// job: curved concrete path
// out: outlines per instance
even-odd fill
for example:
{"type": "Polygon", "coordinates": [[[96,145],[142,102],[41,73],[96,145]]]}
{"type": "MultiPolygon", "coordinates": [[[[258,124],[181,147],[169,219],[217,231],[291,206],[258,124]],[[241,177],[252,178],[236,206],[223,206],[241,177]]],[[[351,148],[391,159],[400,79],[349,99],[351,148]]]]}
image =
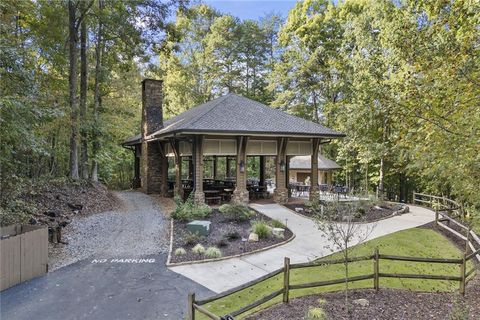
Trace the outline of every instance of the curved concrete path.
{"type": "MultiPolygon", "coordinates": [[[[308,262],[328,255],[333,252],[329,249],[333,246],[327,238],[318,229],[313,220],[299,215],[284,207],[277,204],[251,204],[253,208],[270,217],[285,222],[296,236],[293,240],[281,246],[266,251],[220,261],[171,267],[171,270],[191,279],[209,289],[218,293],[235,287],[260,277],[282,266],[284,257],[289,257],[292,263],[299,263],[308,262]]],[[[435,220],[435,215],[433,211],[417,206],[409,205],[410,209],[409,213],[375,222],[375,227],[368,238],[369,240],[399,231],[420,226],[435,220]]]]}

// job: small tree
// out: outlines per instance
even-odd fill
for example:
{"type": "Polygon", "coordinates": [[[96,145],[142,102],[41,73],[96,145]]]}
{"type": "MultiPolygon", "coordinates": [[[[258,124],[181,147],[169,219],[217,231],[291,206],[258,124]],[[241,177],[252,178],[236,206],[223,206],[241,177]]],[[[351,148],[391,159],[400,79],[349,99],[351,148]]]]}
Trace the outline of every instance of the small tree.
{"type": "Polygon", "coordinates": [[[349,250],[351,246],[360,244],[367,240],[373,231],[376,225],[375,223],[366,223],[365,212],[365,201],[355,201],[342,203],[337,201],[329,202],[315,202],[308,204],[314,215],[317,225],[319,229],[330,242],[329,249],[333,252],[342,251],[345,269],[345,301],[347,317],[349,316],[348,296],[349,284],[348,286],[349,268],[349,250]]]}

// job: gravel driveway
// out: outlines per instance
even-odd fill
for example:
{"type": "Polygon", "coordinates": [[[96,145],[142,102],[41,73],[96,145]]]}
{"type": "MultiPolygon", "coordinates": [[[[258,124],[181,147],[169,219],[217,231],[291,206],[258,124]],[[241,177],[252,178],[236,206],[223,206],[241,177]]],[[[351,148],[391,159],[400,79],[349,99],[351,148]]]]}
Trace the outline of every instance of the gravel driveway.
{"type": "Polygon", "coordinates": [[[161,210],[149,196],[138,192],[122,192],[117,194],[123,203],[123,209],[80,218],[70,224],[65,239],[69,241],[68,245],[58,246],[55,259],[50,259],[50,265],[58,269],[46,275],[18,285],[3,291],[0,298],[0,319],[46,319],[50,320],[83,319],[154,319],[177,320],[185,318],[188,292],[195,292],[199,298],[210,296],[213,292],[183,276],[167,269],[165,265],[168,245],[167,230],[169,225],[163,215],[161,210]]]}
{"type": "Polygon", "coordinates": [[[121,202],[120,209],[74,219],[64,230],[63,238],[69,245],[58,244],[50,247],[49,268],[52,271],[65,266],[92,256],[107,258],[116,257],[124,257],[133,258],[148,255],[168,252],[168,221],[161,212],[161,208],[147,195],[139,192],[117,192],[116,195],[121,202]]]}

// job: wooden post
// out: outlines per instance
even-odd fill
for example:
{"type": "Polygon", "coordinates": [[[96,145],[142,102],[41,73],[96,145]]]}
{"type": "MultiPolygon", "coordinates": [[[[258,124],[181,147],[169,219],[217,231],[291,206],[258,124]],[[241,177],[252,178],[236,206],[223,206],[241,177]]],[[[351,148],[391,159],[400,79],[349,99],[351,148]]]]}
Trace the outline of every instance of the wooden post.
{"type": "Polygon", "coordinates": [[[284,303],[288,303],[289,301],[289,283],[290,263],[290,259],[287,257],[285,257],[284,260],[284,284],[283,301],[284,303]]]}
{"type": "Polygon", "coordinates": [[[379,289],[379,250],[377,246],[374,251],[374,288],[377,292],[379,289]]]}
{"type": "Polygon", "coordinates": [[[460,275],[461,279],[460,284],[460,288],[459,290],[461,295],[465,295],[466,277],[466,255],[464,254],[462,258],[462,263],[460,267],[460,275]]]}
{"type": "Polygon", "coordinates": [[[187,319],[190,320],[195,320],[195,310],[194,306],[195,300],[195,293],[189,293],[188,298],[188,308],[187,313],[188,311],[188,315],[187,319]]]}
{"type": "Polygon", "coordinates": [[[466,238],[465,250],[464,254],[467,255],[468,255],[470,239],[470,233],[471,229],[470,226],[468,226],[466,238]]]}
{"type": "Polygon", "coordinates": [[[439,215],[438,210],[438,209],[437,207],[435,210],[435,221],[438,226],[439,215]]]}

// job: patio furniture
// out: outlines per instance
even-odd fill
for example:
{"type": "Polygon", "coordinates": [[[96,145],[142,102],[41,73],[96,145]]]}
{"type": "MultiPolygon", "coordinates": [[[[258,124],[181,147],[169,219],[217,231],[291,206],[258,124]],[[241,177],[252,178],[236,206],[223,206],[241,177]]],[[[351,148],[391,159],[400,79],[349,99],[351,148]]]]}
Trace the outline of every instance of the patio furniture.
{"type": "Polygon", "coordinates": [[[222,199],[222,198],[220,195],[220,191],[216,190],[204,190],[206,204],[220,204],[222,199]]]}
{"type": "Polygon", "coordinates": [[[232,188],[226,188],[222,190],[224,191],[220,193],[221,199],[222,197],[222,201],[227,202],[231,201],[231,199],[234,189],[232,188]]]}

